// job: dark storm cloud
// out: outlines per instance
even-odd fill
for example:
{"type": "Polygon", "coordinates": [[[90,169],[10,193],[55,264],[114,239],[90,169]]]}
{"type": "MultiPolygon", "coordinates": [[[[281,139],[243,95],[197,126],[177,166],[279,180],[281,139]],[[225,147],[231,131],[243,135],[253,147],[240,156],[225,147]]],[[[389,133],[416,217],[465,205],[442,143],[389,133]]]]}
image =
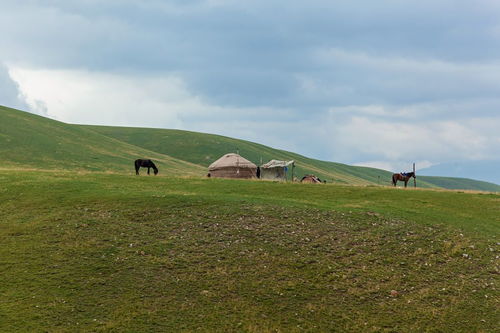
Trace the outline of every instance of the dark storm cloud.
{"type": "Polygon", "coordinates": [[[231,1],[83,1],[31,1],[30,5],[14,4],[2,10],[3,31],[2,44],[7,45],[6,60],[26,62],[40,66],[79,68],[95,70],[139,72],[177,72],[186,79],[193,90],[211,102],[225,105],[304,107],[314,103],[314,107],[360,103],[377,103],[400,104],[463,96],[463,92],[476,95],[498,94],[498,89],[484,78],[467,73],[455,74],[432,66],[432,60],[459,66],[494,61],[499,58],[498,42],[500,31],[497,22],[499,7],[492,1],[471,2],[467,1],[363,1],[315,1],[304,3],[254,1],[250,3],[231,1]],[[363,54],[367,57],[394,59],[415,59],[422,62],[421,66],[395,69],[388,64],[384,69],[348,60],[349,52],[343,59],[317,60],[318,53],[328,54],[331,49],[348,51],[355,55],[363,54]],[[300,77],[313,80],[324,89],[322,94],[312,96],[303,94],[300,77]],[[16,24],[22,18],[33,24],[16,24]]]}

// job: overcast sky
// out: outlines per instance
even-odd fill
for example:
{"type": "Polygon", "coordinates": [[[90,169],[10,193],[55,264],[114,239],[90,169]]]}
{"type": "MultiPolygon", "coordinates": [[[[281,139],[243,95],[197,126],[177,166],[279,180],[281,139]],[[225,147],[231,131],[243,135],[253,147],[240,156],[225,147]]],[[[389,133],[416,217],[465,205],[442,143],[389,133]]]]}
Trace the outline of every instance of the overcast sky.
{"type": "Polygon", "coordinates": [[[69,123],[119,125],[184,129],[225,135],[249,140],[325,160],[377,167],[393,171],[409,170],[413,161],[420,168],[465,165],[457,175],[500,182],[500,0],[380,0],[350,1],[324,0],[295,1],[227,0],[105,0],[46,0],[42,1],[0,0],[0,104],[23,109],[69,123]]]}

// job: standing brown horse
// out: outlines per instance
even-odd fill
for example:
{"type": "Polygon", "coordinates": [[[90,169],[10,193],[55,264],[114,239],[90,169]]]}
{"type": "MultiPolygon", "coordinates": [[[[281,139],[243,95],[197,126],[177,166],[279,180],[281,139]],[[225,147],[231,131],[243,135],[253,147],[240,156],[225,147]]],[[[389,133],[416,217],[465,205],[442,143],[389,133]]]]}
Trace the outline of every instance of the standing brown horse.
{"type": "Polygon", "coordinates": [[[411,177],[416,178],[416,176],[414,172],[409,172],[407,173],[397,173],[393,174],[392,178],[392,182],[393,186],[396,186],[397,181],[404,181],[405,189],[407,186],[407,184],[409,180],[411,177]]]}

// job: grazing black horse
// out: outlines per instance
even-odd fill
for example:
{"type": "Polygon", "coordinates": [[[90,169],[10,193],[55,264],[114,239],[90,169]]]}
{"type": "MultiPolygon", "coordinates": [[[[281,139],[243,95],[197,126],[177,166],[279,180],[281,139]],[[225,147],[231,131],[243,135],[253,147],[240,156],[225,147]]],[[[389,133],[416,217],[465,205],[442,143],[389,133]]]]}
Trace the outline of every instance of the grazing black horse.
{"type": "Polygon", "coordinates": [[[136,175],[139,175],[139,171],[140,167],[147,167],[148,169],[147,173],[150,174],[150,168],[153,168],[155,176],[156,175],[158,174],[158,169],[154,163],[151,160],[147,159],[137,159],[134,164],[135,164],[136,175]]]}
{"type": "Polygon", "coordinates": [[[406,173],[397,173],[393,174],[392,178],[392,182],[393,186],[396,186],[397,181],[404,181],[405,187],[406,189],[408,181],[411,177],[416,178],[416,176],[414,172],[410,172],[406,173]]]}

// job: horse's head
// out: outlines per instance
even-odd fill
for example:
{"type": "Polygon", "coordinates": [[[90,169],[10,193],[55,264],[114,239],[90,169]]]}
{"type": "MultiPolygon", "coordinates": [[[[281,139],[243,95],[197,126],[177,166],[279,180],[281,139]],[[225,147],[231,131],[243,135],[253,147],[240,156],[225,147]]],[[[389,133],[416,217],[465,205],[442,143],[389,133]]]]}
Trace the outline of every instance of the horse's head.
{"type": "Polygon", "coordinates": [[[157,175],[158,173],[158,169],[154,169],[154,175],[157,175]]]}

